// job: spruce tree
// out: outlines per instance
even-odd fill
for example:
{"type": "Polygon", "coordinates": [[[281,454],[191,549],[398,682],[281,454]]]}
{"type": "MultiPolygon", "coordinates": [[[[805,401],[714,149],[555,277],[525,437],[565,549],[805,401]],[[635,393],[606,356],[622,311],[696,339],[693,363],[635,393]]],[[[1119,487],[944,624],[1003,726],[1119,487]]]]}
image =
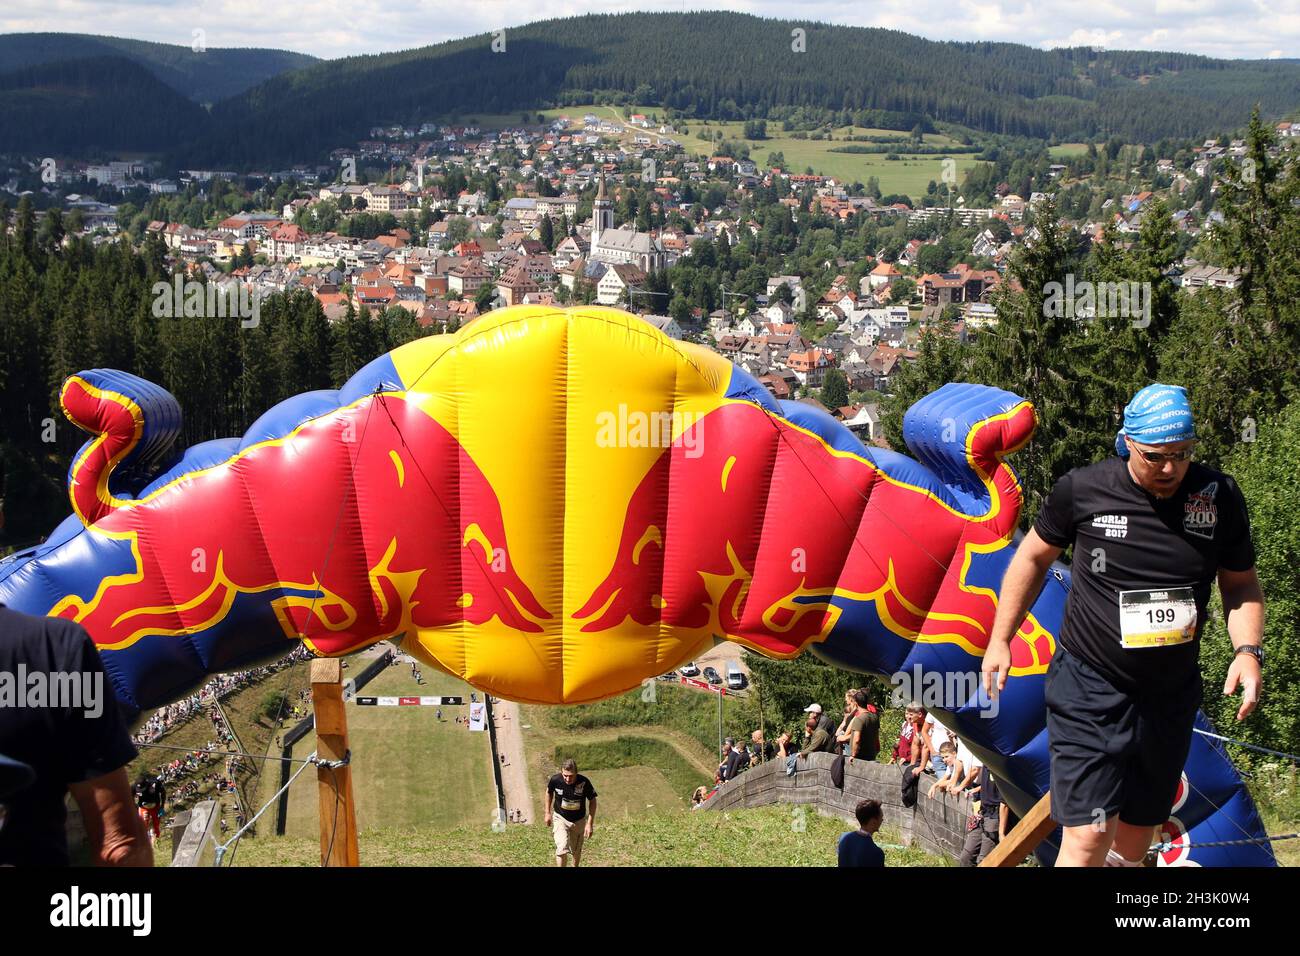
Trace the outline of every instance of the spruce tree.
{"type": "Polygon", "coordinates": [[[1026,494],[1022,522],[1031,523],[1056,479],[1069,469],[1101,457],[1105,453],[1103,434],[1093,420],[1100,414],[1109,417],[1109,412],[1081,404],[1075,384],[1076,357],[1071,348],[1078,340],[1076,320],[1057,308],[1052,296],[1057,284],[1064,288],[1067,275],[1079,275],[1078,252],[1072,230],[1058,222],[1055,203],[1050,197],[1036,207],[1032,219],[1033,238],[1013,257],[1008,272],[1010,281],[993,296],[999,324],[979,335],[971,369],[974,381],[1005,389],[1032,401],[1040,423],[1029,447],[1017,456],[1016,467],[1026,494]]]}

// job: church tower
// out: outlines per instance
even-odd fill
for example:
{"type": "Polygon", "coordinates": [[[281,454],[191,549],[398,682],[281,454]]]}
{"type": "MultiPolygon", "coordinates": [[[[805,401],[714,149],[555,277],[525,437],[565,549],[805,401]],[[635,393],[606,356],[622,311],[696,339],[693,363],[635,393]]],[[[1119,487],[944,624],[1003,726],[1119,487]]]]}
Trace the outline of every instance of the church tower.
{"type": "Polygon", "coordinates": [[[599,236],[603,230],[613,228],[614,224],[612,202],[607,195],[605,174],[602,170],[599,182],[597,194],[593,204],[593,222],[591,238],[591,252],[593,256],[597,249],[599,236]]]}

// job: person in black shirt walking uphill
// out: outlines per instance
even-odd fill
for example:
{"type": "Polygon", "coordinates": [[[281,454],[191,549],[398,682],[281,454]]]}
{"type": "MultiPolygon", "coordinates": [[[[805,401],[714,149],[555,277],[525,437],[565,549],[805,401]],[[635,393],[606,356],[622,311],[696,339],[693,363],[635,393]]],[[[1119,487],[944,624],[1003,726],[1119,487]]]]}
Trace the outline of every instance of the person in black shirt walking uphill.
{"type": "Polygon", "coordinates": [[[1153,840],[1154,828],[1167,821],[1190,747],[1194,719],[1202,698],[1199,644],[1212,584],[1217,580],[1235,655],[1223,689],[1225,696],[1243,690],[1238,721],[1254,711],[1262,691],[1264,601],[1255,571],[1255,557],[1244,498],[1232,477],[1190,461],[1195,442],[1191,409],[1183,387],[1154,384],[1141,389],[1125,409],[1123,427],[1116,439],[1117,456],[1069,472],[1058,480],[1004,575],[994,626],[982,666],[985,690],[994,695],[1004,688],[1011,660],[1009,645],[1041,587],[1048,568],[1066,547],[1072,547],[1072,583],[1059,640],[1045,679],[1053,818],[1064,826],[1057,866],[1139,866],[1153,840]]]}
{"type": "Polygon", "coordinates": [[[597,806],[597,793],[590,780],[577,772],[576,762],[571,758],[564,761],[561,772],[550,778],[543,801],[545,808],[545,824],[553,829],[556,849],[556,865],[562,867],[566,866],[568,856],[572,854],[574,867],[579,866],[584,840],[592,835],[597,806]]]}

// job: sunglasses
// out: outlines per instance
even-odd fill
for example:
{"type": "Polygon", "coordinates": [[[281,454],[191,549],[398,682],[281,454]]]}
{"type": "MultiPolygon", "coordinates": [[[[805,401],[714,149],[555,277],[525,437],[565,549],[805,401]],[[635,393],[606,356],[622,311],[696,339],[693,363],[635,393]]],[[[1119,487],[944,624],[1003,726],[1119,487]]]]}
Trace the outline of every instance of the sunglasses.
{"type": "Polygon", "coordinates": [[[1176,463],[1190,461],[1194,453],[1192,449],[1185,449],[1180,451],[1165,453],[1138,448],[1130,439],[1133,450],[1147,463],[1157,465],[1163,465],[1166,461],[1176,463]]]}
{"type": "Polygon", "coordinates": [[[1177,452],[1167,453],[1163,453],[1140,450],[1137,452],[1147,463],[1161,465],[1167,461],[1177,463],[1189,461],[1193,456],[1193,450],[1185,450],[1177,452]]]}

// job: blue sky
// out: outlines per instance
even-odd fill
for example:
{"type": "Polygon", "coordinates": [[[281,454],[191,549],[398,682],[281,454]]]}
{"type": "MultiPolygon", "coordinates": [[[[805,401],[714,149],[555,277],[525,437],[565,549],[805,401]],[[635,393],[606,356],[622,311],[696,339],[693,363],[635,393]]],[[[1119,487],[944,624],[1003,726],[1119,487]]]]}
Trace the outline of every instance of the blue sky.
{"type": "Polygon", "coordinates": [[[326,58],[405,49],[539,20],[597,11],[727,9],[769,17],[896,29],[934,39],[1008,41],[1039,47],[1090,45],[1118,49],[1176,50],[1230,58],[1300,57],[1300,3],[1295,0],[1053,0],[895,0],[784,2],[765,0],[670,0],[642,3],[607,0],[533,0],[527,4],[509,0],[404,0],[400,3],[371,0],[308,0],[286,4],[229,0],[6,0],[0,10],[0,32],[39,31],[95,33],[190,45],[197,29],[203,30],[207,47],[254,46],[290,49],[326,58]]]}

